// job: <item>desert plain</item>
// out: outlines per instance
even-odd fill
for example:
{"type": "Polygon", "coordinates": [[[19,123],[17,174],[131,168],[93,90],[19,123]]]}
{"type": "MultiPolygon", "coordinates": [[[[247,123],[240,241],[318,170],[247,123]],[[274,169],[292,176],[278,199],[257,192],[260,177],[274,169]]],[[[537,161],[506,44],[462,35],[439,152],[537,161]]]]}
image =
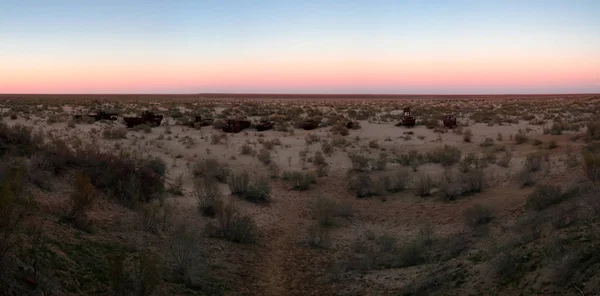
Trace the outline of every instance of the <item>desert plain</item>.
{"type": "Polygon", "coordinates": [[[600,295],[600,95],[586,95],[424,96],[295,96],[191,95],[187,96],[81,95],[0,95],[0,193],[0,295],[600,295]],[[251,127],[234,134],[221,131],[225,119],[273,120],[273,129],[260,132],[251,127]],[[160,126],[142,125],[126,129],[121,117],[139,115],[145,109],[164,116],[160,126]],[[120,114],[117,120],[76,119],[72,116],[103,110],[120,114]],[[414,127],[396,126],[408,106],[418,121],[414,127]],[[317,129],[305,130],[298,124],[309,117],[321,123],[317,129]],[[448,114],[456,115],[458,126],[447,129],[441,119],[448,114]],[[198,126],[191,122],[195,116],[215,119],[211,126],[198,126]],[[344,126],[349,121],[357,123],[351,129],[344,126]]]}

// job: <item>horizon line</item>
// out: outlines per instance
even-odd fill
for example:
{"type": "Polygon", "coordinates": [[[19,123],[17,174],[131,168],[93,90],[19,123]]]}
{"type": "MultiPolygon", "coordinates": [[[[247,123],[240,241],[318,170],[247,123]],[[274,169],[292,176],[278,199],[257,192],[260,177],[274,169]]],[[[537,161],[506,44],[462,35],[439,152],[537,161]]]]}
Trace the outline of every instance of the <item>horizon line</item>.
{"type": "Polygon", "coordinates": [[[583,92],[561,93],[447,93],[443,94],[437,93],[358,93],[285,93],[253,92],[209,92],[205,93],[0,93],[0,96],[31,96],[35,95],[44,96],[54,96],[58,95],[65,96],[106,96],[110,95],[131,96],[170,96],[224,96],[228,95],[235,96],[516,96],[520,95],[537,96],[577,95],[600,95],[600,92],[583,92]]]}

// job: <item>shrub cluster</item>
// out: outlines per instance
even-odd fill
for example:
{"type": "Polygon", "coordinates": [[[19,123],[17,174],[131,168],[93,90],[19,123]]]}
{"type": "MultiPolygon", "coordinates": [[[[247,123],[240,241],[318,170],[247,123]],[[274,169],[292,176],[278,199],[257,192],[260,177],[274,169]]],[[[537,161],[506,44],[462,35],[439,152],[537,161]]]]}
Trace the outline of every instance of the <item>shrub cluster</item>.
{"type": "Polygon", "coordinates": [[[230,170],[227,164],[219,162],[216,158],[207,158],[198,161],[193,165],[192,170],[192,176],[195,178],[212,178],[224,183],[227,179],[230,173],[230,170]]]}
{"type": "Polygon", "coordinates": [[[227,182],[230,189],[231,193],[252,202],[268,202],[272,199],[270,195],[271,189],[269,179],[265,177],[261,177],[251,178],[247,171],[243,171],[239,172],[232,172],[229,177],[227,182]]]}
{"type": "Polygon", "coordinates": [[[292,190],[304,191],[309,189],[311,184],[316,184],[316,178],[315,174],[311,172],[289,171],[285,171],[283,174],[282,179],[292,186],[292,190]]]}
{"type": "Polygon", "coordinates": [[[216,223],[209,223],[207,226],[207,231],[210,236],[222,238],[237,243],[252,243],[256,242],[259,234],[258,229],[254,221],[251,217],[241,214],[233,203],[220,200],[216,203],[216,223]]]}

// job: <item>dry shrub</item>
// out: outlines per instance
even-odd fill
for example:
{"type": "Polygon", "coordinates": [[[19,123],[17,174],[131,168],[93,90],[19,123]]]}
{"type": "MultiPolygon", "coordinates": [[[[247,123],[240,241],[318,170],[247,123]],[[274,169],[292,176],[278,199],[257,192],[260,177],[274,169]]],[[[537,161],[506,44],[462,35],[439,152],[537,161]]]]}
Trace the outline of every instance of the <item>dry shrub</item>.
{"type": "Polygon", "coordinates": [[[334,219],[336,212],[336,208],[337,204],[335,200],[327,197],[319,196],[315,201],[313,207],[313,215],[319,225],[323,227],[330,227],[334,225],[334,219]]]}
{"type": "Polygon", "coordinates": [[[0,168],[0,266],[2,266],[2,260],[13,248],[17,246],[19,233],[21,228],[31,209],[31,201],[24,196],[22,170],[14,167],[0,168]]]}
{"type": "Polygon", "coordinates": [[[216,212],[216,203],[220,200],[222,196],[217,183],[215,179],[209,178],[203,178],[197,177],[194,181],[194,189],[193,194],[197,200],[199,209],[204,216],[214,217],[216,212]]]}
{"type": "Polygon", "coordinates": [[[349,191],[354,193],[358,198],[362,198],[374,196],[378,195],[379,193],[377,189],[377,182],[371,178],[368,174],[364,173],[361,173],[351,176],[348,179],[347,187],[349,191]]]}
{"type": "Polygon", "coordinates": [[[315,248],[327,248],[331,243],[330,231],[327,227],[323,227],[318,223],[314,223],[309,226],[307,236],[308,234],[308,243],[310,247],[315,248]]]}
{"type": "Polygon", "coordinates": [[[387,193],[394,193],[402,191],[406,189],[408,181],[408,177],[409,175],[407,171],[400,169],[388,175],[383,176],[378,179],[378,186],[382,189],[387,193]]]}
{"type": "Polygon", "coordinates": [[[477,169],[463,174],[462,178],[462,182],[463,186],[462,194],[471,194],[478,193],[482,191],[484,187],[485,178],[484,173],[482,169],[477,169]]]}
{"type": "Polygon", "coordinates": [[[258,235],[258,229],[253,219],[248,216],[240,214],[238,210],[233,203],[222,200],[219,200],[216,205],[216,223],[209,223],[207,226],[207,231],[210,236],[226,239],[226,240],[237,243],[253,243],[257,241],[258,235]]]}
{"type": "Polygon", "coordinates": [[[472,129],[466,129],[463,133],[463,141],[469,143],[473,140],[472,139],[473,134],[471,130],[472,129]]]}
{"type": "Polygon", "coordinates": [[[104,138],[107,139],[123,139],[127,138],[127,129],[123,127],[111,127],[113,128],[108,128],[104,129],[102,133],[104,138]]]}
{"type": "Polygon", "coordinates": [[[373,169],[377,171],[382,171],[386,169],[388,160],[387,155],[385,152],[381,152],[383,153],[380,153],[378,158],[375,160],[375,164],[373,165],[373,169]]]}
{"type": "Polygon", "coordinates": [[[73,190],[70,195],[70,210],[67,216],[68,218],[73,219],[80,216],[84,216],[86,213],[92,206],[97,196],[95,188],[91,181],[90,177],[78,171],[75,176],[75,181],[73,186],[73,190]]]}
{"type": "Polygon", "coordinates": [[[587,135],[589,139],[594,140],[600,140],[600,118],[596,118],[587,122],[587,135]]]}
{"type": "Polygon", "coordinates": [[[310,172],[288,171],[284,171],[282,179],[288,183],[288,184],[292,186],[292,190],[304,191],[309,189],[311,184],[316,184],[316,177],[314,173],[310,172]]]}
{"type": "Polygon", "coordinates": [[[486,137],[482,143],[479,145],[482,147],[490,147],[494,146],[494,140],[492,138],[486,137]]]}
{"type": "Polygon", "coordinates": [[[528,168],[523,168],[517,175],[517,181],[520,187],[527,187],[532,186],[536,184],[536,181],[535,174],[527,169],[528,168]]]}
{"type": "Polygon", "coordinates": [[[314,143],[319,142],[320,138],[318,135],[312,133],[305,136],[305,140],[307,145],[310,145],[314,143]]]}
{"type": "Polygon", "coordinates": [[[232,194],[237,195],[247,192],[250,182],[250,177],[249,173],[245,171],[240,171],[242,172],[232,172],[229,177],[227,181],[227,183],[232,194]]]}
{"type": "Polygon", "coordinates": [[[352,171],[356,171],[361,172],[367,171],[369,168],[369,159],[366,157],[362,155],[356,154],[352,154],[354,155],[349,155],[351,161],[352,167],[352,171]]]}
{"type": "Polygon", "coordinates": [[[40,139],[36,139],[31,132],[31,128],[20,125],[16,125],[12,127],[3,122],[0,122],[0,156],[3,156],[7,154],[17,156],[29,156],[40,146],[40,139]]]}
{"type": "Polygon", "coordinates": [[[547,185],[538,185],[533,193],[528,196],[526,204],[526,208],[539,211],[547,208],[555,204],[557,204],[563,201],[565,196],[563,195],[562,190],[560,186],[551,185],[547,185]]]}
{"type": "Polygon", "coordinates": [[[313,159],[313,163],[316,165],[326,165],[327,163],[325,158],[322,152],[320,151],[316,151],[313,159]]]}
{"type": "Polygon", "coordinates": [[[271,163],[272,159],[271,160],[271,155],[269,151],[265,149],[261,149],[259,153],[258,152],[257,157],[263,164],[268,165],[271,163]]]}
{"type": "Polygon", "coordinates": [[[461,160],[461,151],[457,147],[448,145],[443,145],[445,146],[437,148],[427,154],[427,159],[431,162],[435,163],[439,163],[445,166],[449,166],[455,164],[461,160]]]}
{"type": "Polygon", "coordinates": [[[220,119],[217,119],[213,121],[212,126],[216,129],[220,130],[225,127],[225,123],[224,121],[220,119]]]}
{"type": "Polygon", "coordinates": [[[184,224],[181,224],[176,226],[170,234],[169,238],[167,241],[170,255],[177,267],[177,271],[185,281],[189,281],[190,271],[191,268],[198,263],[197,261],[200,256],[199,255],[198,240],[194,232],[184,224]]]}
{"type": "Polygon", "coordinates": [[[147,134],[152,132],[152,128],[147,124],[141,124],[134,127],[135,132],[136,131],[141,131],[147,134]]]}
{"type": "Polygon", "coordinates": [[[193,165],[192,170],[192,176],[195,178],[212,178],[217,180],[220,182],[226,182],[229,175],[230,174],[230,170],[227,164],[219,162],[216,158],[207,158],[198,161],[193,165]]]}
{"type": "Polygon", "coordinates": [[[252,155],[254,152],[253,148],[249,145],[247,144],[243,144],[241,148],[241,154],[244,155],[252,155]]]}
{"type": "Polygon", "coordinates": [[[349,131],[347,127],[342,124],[336,124],[330,128],[330,131],[334,134],[338,134],[342,136],[346,136],[349,135],[349,131]]]}
{"type": "Polygon", "coordinates": [[[327,140],[323,140],[321,143],[321,149],[324,154],[329,155],[333,154],[334,150],[333,144],[332,146],[327,140]]]}
{"type": "Polygon", "coordinates": [[[371,148],[375,149],[379,148],[379,144],[378,144],[377,140],[370,140],[368,144],[369,148],[371,148]]]}
{"type": "Polygon", "coordinates": [[[517,144],[521,144],[525,143],[530,139],[524,133],[520,132],[516,134],[515,133],[514,139],[516,143],[517,144]]]}
{"type": "Polygon", "coordinates": [[[162,273],[160,269],[160,263],[159,258],[156,254],[149,252],[143,252],[133,260],[128,260],[127,256],[123,253],[119,252],[120,253],[110,254],[108,259],[109,273],[108,277],[113,295],[130,295],[149,296],[153,294],[161,282],[162,278],[162,273]]]}
{"type": "Polygon", "coordinates": [[[509,167],[509,166],[513,156],[512,152],[508,150],[505,150],[504,152],[500,154],[500,157],[496,163],[501,166],[507,168],[505,167],[509,167]]]}
{"type": "Polygon", "coordinates": [[[166,167],[163,161],[157,158],[136,158],[129,154],[115,155],[98,151],[93,147],[89,147],[84,149],[78,150],[73,154],[67,155],[66,162],[78,168],[84,173],[90,177],[93,185],[98,189],[122,202],[133,205],[139,202],[148,202],[158,197],[164,193],[164,178],[166,167]]]}
{"type": "Polygon", "coordinates": [[[154,233],[159,233],[162,231],[167,231],[171,225],[173,216],[173,208],[170,206],[160,204],[156,202],[144,204],[139,205],[137,210],[138,218],[138,224],[140,229],[154,233]]]}
{"type": "Polygon", "coordinates": [[[524,169],[529,172],[536,172],[541,170],[542,168],[543,161],[546,156],[547,155],[542,153],[536,152],[527,155],[525,160],[524,169]]]}
{"type": "Polygon", "coordinates": [[[330,168],[329,169],[329,165],[321,165],[317,167],[316,170],[317,177],[323,177],[328,176],[330,168]]]}
{"type": "Polygon", "coordinates": [[[491,207],[478,204],[464,210],[463,215],[465,220],[465,224],[470,227],[475,228],[487,224],[493,220],[494,216],[494,211],[491,207]]]}
{"type": "Polygon", "coordinates": [[[430,175],[425,174],[419,174],[416,178],[415,182],[414,183],[414,189],[415,195],[423,197],[431,195],[430,194],[432,188],[433,190],[434,184],[433,180],[430,175]]]}
{"type": "Polygon", "coordinates": [[[245,171],[233,172],[228,179],[228,185],[232,193],[249,201],[258,203],[265,202],[269,202],[271,199],[270,192],[271,194],[271,189],[269,181],[269,178],[260,176],[251,179],[249,173],[245,171]]]}
{"type": "Polygon", "coordinates": [[[583,150],[583,167],[585,175],[593,182],[600,182],[600,153],[587,150],[583,150]]]}
{"type": "Polygon", "coordinates": [[[223,133],[219,133],[221,134],[212,134],[211,137],[211,144],[214,145],[220,144],[225,140],[227,139],[227,134],[223,133]]]}

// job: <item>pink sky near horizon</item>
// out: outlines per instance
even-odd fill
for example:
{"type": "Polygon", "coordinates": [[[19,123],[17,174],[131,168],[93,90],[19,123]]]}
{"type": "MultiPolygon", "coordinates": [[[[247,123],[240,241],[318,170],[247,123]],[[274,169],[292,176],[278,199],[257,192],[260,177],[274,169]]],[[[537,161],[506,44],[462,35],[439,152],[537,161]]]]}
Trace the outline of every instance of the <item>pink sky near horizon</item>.
{"type": "Polygon", "coordinates": [[[0,71],[0,93],[76,93],[169,92],[176,90],[188,90],[195,93],[207,88],[210,92],[247,91],[251,92],[263,89],[285,90],[320,89],[340,89],[361,86],[367,89],[425,89],[429,87],[451,91],[465,88],[478,89],[494,88],[513,89],[570,86],[600,86],[600,63],[576,58],[564,61],[530,60],[478,60],[458,59],[451,61],[376,61],[372,60],[304,61],[272,61],[216,62],[212,64],[188,64],[181,62],[157,64],[135,63],[123,66],[108,62],[70,64],[58,63],[54,65],[34,62],[28,65],[8,65],[11,71],[0,71]]]}

